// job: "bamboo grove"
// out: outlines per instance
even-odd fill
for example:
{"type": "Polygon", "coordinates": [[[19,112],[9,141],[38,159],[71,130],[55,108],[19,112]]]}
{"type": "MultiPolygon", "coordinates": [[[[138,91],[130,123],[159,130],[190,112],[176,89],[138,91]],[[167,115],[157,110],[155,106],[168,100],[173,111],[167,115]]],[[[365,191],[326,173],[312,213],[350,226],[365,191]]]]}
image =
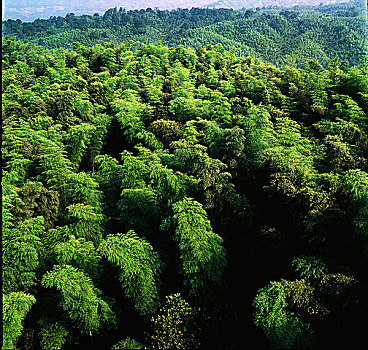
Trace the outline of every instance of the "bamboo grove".
{"type": "Polygon", "coordinates": [[[2,179],[3,209],[3,349],[53,349],[87,346],[91,348],[242,348],[256,340],[257,347],[286,348],[307,348],[345,345],[352,347],[364,339],[366,330],[368,283],[368,122],[368,61],[363,56],[360,64],[352,66],[336,57],[323,66],[316,60],[306,60],[301,68],[291,63],[280,68],[251,57],[240,57],[218,45],[169,48],[161,44],[109,43],[86,47],[75,41],[72,50],[48,49],[8,37],[2,41],[3,174],[2,179]]]}

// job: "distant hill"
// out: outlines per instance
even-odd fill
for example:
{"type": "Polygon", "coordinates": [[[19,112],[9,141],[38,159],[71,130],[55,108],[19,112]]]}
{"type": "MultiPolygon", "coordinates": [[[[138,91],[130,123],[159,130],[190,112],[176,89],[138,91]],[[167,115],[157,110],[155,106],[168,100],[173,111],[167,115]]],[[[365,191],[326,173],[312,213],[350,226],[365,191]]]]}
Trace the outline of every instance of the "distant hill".
{"type": "Polygon", "coordinates": [[[328,4],[342,2],[347,2],[347,0],[221,0],[217,1],[209,0],[93,0],[89,1],[83,0],[38,0],[36,4],[34,0],[6,0],[2,3],[4,8],[3,15],[3,19],[20,19],[23,21],[32,21],[38,18],[43,18],[47,19],[51,16],[64,16],[68,13],[73,13],[77,15],[98,13],[103,14],[107,9],[116,7],[118,8],[133,9],[158,8],[162,10],[170,10],[178,8],[205,7],[214,8],[232,8],[236,9],[245,8],[253,8],[267,6],[278,6],[289,7],[297,5],[311,5],[328,4]]]}
{"type": "Polygon", "coordinates": [[[300,5],[290,10],[280,7],[259,8],[255,10],[246,9],[242,10],[197,8],[170,11],[166,10],[127,10],[111,8],[102,15],[84,15],[80,16],[69,14],[63,18],[53,16],[48,19],[37,19],[33,22],[23,22],[9,19],[3,23],[3,35],[15,36],[17,39],[26,40],[48,48],[73,48],[73,42],[78,42],[87,47],[112,42],[116,45],[130,41],[148,44],[159,41],[172,48],[180,45],[196,47],[197,43],[216,45],[221,43],[227,51],[234,47],[236,54],[244,57],[252,56],[281,66],[293,57],[299,66],[306,59],[318,59],[322,64],[326,64],[330,58],[338,57],[355,65],[359,64],[361,57],[367,53],[365,8],[360,0],[354,2],[316,6],[308,6],[300,5]]]}
{"type": "Polygon", "coordinates": [[[221,7],[238,9],[243,8],[254,8],[261,7],[274,6],[291,7],[299,5],[313,5],[311,6],[323,4],[325,5],[329,4],[333,4],[343,2],[347,2],[350,0],[327,0],[323,1],[319,0],[219,0],[205,5],[207,7],[216,7],[220,8],[221,7]]]}

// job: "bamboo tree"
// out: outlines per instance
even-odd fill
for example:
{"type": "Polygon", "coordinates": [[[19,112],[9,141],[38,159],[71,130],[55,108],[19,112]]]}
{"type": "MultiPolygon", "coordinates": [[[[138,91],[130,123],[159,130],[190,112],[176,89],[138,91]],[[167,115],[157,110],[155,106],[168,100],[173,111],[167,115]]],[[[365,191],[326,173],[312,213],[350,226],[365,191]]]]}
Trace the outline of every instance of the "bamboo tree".
{"type": "Polygon", "coordinates": [[[72,322],[73,326],[83,334],[88,334],[97,333],[100,328],[105,324],[114,324],[115,320],[115,316],[108,303],[98,296],[102,293],[98,289],[94,287],[92,280],[81,271],[74,267],[69,265],[55,265],[52,270],[46,273],[42,278],[42,285],[46,288],[54,288],[58,291],[59,301],[58,306],[67,313],[68,319],[72,322]]]}
{"type": "Polygon", "coordinates": [[[180,272],[183,276],[184,280],[184,284],[188,287],[190,295],[196,296],[202,300],[206,300],[211,295],[215,294],[216,288],[221,287],[224,270],[227,264],[226,257],[226,252],[222,245],[223,239],[212,231],[211,225],[201,204],[190,198],[186,198],[173,204],[173,221],[175,232],[173,238],[179,245],[181,265],[180,272]]]}
{"type": "Polygon", "coordinates": [[[158,288],[160,284],[160,275],[163,269],[163,265],[158,254],[153,249],[151,245],[143,238],[139,238],[134,231],[129,231],[126,235],[121,234],[109,235],[101,243],[99,247],[99,251],[106,259],[119,268],[119,278],[126,297],[132,301],[136,309],[142,314],[150,314],[155,311],[158,305],[158,288]]]}
{"type": "Polygon", "coordinates": [[[16,347],[16,343],[22,333],[23,329],[23,322],[32,305],[37,301],[33,295],[19,291],[21,292],[12,292],[8,294],[3,294],[3,340],[2,349],[12,349],[16,347]]]}

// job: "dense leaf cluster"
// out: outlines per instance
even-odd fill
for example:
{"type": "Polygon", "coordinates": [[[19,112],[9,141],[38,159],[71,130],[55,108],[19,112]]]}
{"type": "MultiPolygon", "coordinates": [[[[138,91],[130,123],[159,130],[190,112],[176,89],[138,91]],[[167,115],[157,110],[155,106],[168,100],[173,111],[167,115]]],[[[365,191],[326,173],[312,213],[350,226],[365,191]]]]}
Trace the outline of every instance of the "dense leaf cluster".
{"type": "Polygon", "coordinates": [[[234,47],[238,56],[252,56],[277,65],[281,65],[294,58],[299,65],[305,58],[316,59],[325,64],[330,58],[337,57],[354,65],[358,64],[362,53],[367,52],[366,33],[366,12],[365,1],[356,0],[348,3],[319,6],[296,6],[291,10],[274,6],[256,10],[208,9],[202,8],[182,9],[167,11],[147,9],[127,11],[123,9],[112,8],[106,11],[102,17],[97,14],[77,16],[69,13],[66,17],[52,16],[47,20],[37,19],[32,22],[22,22],[18,20],[3,21],[4,35],[10,35],[50,48],[66,47],[71,49],[72,42],[78,41],[87,47],[111,41],[117,45],[130,40],[134,42],[138,41],[146,44],[158,41],[170,47],[181,45],[195,47],[198,42],[215,45],[221,43],[227,51],[234,47]]]}
{"type": "Polygon", "coordinates": [[[241,348],[253,339],[261,346],[288,348],[360,344],[364,337],[367,312],[368,206],[368,64],[366,60],[356,67],[333,58],[324,67],[316,60],[308,60],[301,69],[290,64],[280,68],[253,58],[237,57],[220,46],[169,48],[160,44],[108,44],[89,47],[74,42],[72,52],[61,48],[51,50],[6,37],[2,42],[3,141],[3,276],[4,346],[50,349],[66,346],[111,347],[160,347],[165,345],[241,348]]]}

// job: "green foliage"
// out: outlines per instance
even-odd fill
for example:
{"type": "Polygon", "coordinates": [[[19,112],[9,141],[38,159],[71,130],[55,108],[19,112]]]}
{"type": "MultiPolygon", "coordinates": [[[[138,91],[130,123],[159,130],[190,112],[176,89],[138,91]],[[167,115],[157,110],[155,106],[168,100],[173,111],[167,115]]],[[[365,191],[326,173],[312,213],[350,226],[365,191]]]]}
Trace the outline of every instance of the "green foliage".
{"type": "Polygon", "coordinates": [[[124,189],[121,194],[121,198],[118,202],[118,206],[120,213],[120,217],[125,225],[126,229],[133,229],[137,230],[139,229],[145,232],[149,231],[152,227],[152,222],[157,221],[158,212],[157,201],[157,196],[155,191],[149,188],[140,188],[138,189],[124,189]]]}
{"type": "Polygon", "coordinates": [[[88,174],[84,172],[75,173],[71,171],[66,177],[65,192],[64,196],[68,199],[68,204],[82,203],[87,206],[91,206],[97,209],[101,208],[101,191],[98,190],[98,183],[88,174]]]}
{"type": "MultiPolygon", "coordinates": [[[[31,23],[7,22],[38,41],[41,27],[45,46],[78,39],[70,52],[62,48],[51,50],[7,37],[3,38],[3,153],[2,203],[3,211],[3,292],[12,298],[12,310],[20,306],[17,330],[6,333],[7,341],[21,348],[53,348],[109,344],[116,338],[110,327],[118,323],[124,340],[128,334],[139,340],[150,334],[144,319],[155,314],[163,296],[177,289],[204,310],[206,325],[194,323],[194,311],[181,299],[174,296],[154,319],[157,325],[146,345],[157,347],[174,342],[183,347],[244,346],[244,334],[261,347],[267,340],[274,348],[354,346],[364,339],[367,308],[368,214],[367,60],[357,63],[362,42],[346,34],[360,32],[361,10],[350,12],[353,2],[314,7],[298,7],[299,14],[266,7],[257,12],[194,8],[174,11],[112,9],[103,16],[69,16],[31,23]],[[115,28],[120,32],[117,42],[133,32],[140,40],[162,38],[173,43],[169,46],[127,41],[120,46],[108,41],[115,28]],[[261,282],[267,285],[255,295],[255,323],[264,334],[255,332],[246,311],[261,282]],[[340,58],[328,60],[323,43],[326,37],[341,39],[327,51],[341,53],[340,58]],[[247,43],[227,52],[226,47],[244,39],[247,43]],[[264,282],[286,274],[291,280],[264,282]],[[105,34],[104,45],[91,45],[105,34]],[[257,56],[277,63],[279,67],[260,61],[257,56]],[[225,37],[229,38],[221,45],[209,45],[225,37]],[[29,309],[33,300],[31,294],[37,297],[37,306],[29,309]],[[177,45],[178,36],[186,41],[186,46],[177,45]],[[51,44],[51,29],[59,36],[51,44]],[[26,306],[16,303],[26,295],[26,306]],[[286,45],[279,33],[287,33],[286,45]],[[351,56],[352,66],[342,60],[351,56]],[[287,59],[278,53],[293,53],[287,59]],[[300,52],[309,56],[304,62],[300,52]]],[[[118,346],[139,347],[133,340],[127,339],[118,346]]]]}
{"type": "Polygon", "coordinates": [[[23,221],[35,216],[43,216],[45,223],[44,222],[46,228],[52,227],[58,216],[59,212],[59,205],[60,201],[58,192],[46,189],[40,182],[27,182],[23,187],[18,190],[19,199],[13,208],[12,212],[17,221],[23,221]]]}
{"type": "Polygon", "coordinates": [[[111,349],[113,350],[126,349],[142,349],[143,347],[143,345],[135,340],[128,337],[127,336],[125,340],[122,340],[113,346],[112,347],[111,349]]]}
{"type": "MultiPolygon", "coordinates": [[[[290,9],[274,6],[265,7],[256,12],[244,9],[238,10],[219,8],[205,8],[181,9],[173,11],[147,9],[140,11],[118,11],[111,8],[102,16],[84,15],[80,16],[52,17],[48,20],[38,19],[32,22],[19,22],[10,19],[4,22],[4,34],[15,36],[49,48],[66,47],[74,50],[80,54],[85,54],[89,47],[107,42],[116,43],[105,51],[95,53],[97,63],[112,72],[124,61],[115,46],[123,42],[127,47],[137,40],[148,45],[142,45],[147,55],[160,57],[161,65],[165,60],[176,61],[189,70],[198,62],[202,63],[193,50],[199,42],[220,46],[228,50],[234,47],[238,55],[245,57],[251,55],[275,64],[282,64],[293,57],[301,64],[304,58],[316,59],[327,62],[328,58],[339,57],[354,64],[359,63],[360,55],[367,51],[364,39],[365,27],[365,5],[361,0],[344,4],[317,6],[300,6],[290,9]],[[176,47],[169,55],[163,48],[153,49],[151,43],[160,40],[169,47],[176,47]],[[81,41],[82,45],[76,46],[75,41],[81,41]],[[185,46],[190,46],[191,50],[185,50],[185,46]]],[[[204,64],[215,66],[223,64],[214,50],[203,55],[204,64]]],[[[206,83],[213,88],[217,84],[218,74],[211,69],[205,73],[206,83]]],[[[32,66],[38,74],[45,68],[45,60],[32,58],[32,66]]],[[[236,7],[241,9],[245,3],[240,2],[236,7]]],[[[9,56],[9,62],[14,62],[15,56],[9,56]]]]}
{"type": "Polygon", "coordinates": [[[334,108],[331,113],[334,117],[342,119],[356,124],[360,126],[364,130],[367,119],[367,117],[364,111],[350,96],[342,95],[336,95],[338,96],[333,96],[333,100],[338,101],[334,103],[334,108]]]}
{"type": "Polygon", "coordinates": [[[173,170],[163,166],[157,166],[152,169],[150,176],[152,180],[151,181],[152,186],[157,189],[157,199],[165,206],[169,206],[173,203],[181,199],[185,196],[185,185],[183,179],[180,175],[180,173],[175,174],[173,170]]]}
{"type": "Polygon", "coordinates": [[[11,175],[7,171],[3,171],[2,182],[2,232],[6,232],[14,226],[13,222],[14,218],[11,211],[14,207],[13,203],[17,196],[16,186],[12,185],[11,175]]]}
{"type": "Polygon", "coordinates": [[[144,239],[137,236],[134,231],[129,231],[126,235],[120,234],[109,235],[101,243],[99,247],[100,254],[113,264],[119,267],[119,279],[122,284],[122,287],[127,298],[131,299],[136,309],[143,314],[149,314],[155,311],[157,307],[158,291],[158,287],[160,283],[160,275],[163,269],[163,265],[158,254],[153,249],[151,245],[144,239]]]}
{"type": "Polygon", "coordinates": [[[144,125],[141,117],[144,111],[144,105],[140,102],[140,98],[136,91],[128,89],[121,92],[120,96],[113,101],[113,110],[116,114],[116,116],[121,128],[126,136],[128,141],[132,143],[137,140],[137,135],[144,130],[144,125]]]}
{"type": "Polygon", "coordinates": [[[261,328],[270,342],[272,348],[292,349],[295,348],[312,348],[314,341],[314,333],[310,325],[302,321],[303,320],[292,312],[286,310],[287,303],[286,300],[288,293],[288,288],[281,282],[271,282],[270,285],[259,290],[253,302],[253,307],[255,308],[254,321],[255,325],[261,328]]]}
{"type": "Polygon", "coordinates": [[[49,350],[60,349],[64,346],[67,340],[69,333],[65,328],[60,322],[51,323],[44,320],[39,320],[42,327],[38,335],[40,339],[40,343],[41,349],[45,350],[49,350]]]}
{"type": "Polygon", "coordinates": [[[70,265],[55,265],[52,270],[46,273],[42,278],[42,286],[46,288],[55,288],[59,293],[60,297],[58,305],[67,313],[69,319],[81,333],[97,333],[103,324],[115,323],[115,316],[109,305],[102,299],[99,296],[101,292],[93,286],[92,280],[81,271],[70,265]]]}
{"type": "Polygon", "coordinates": [[[78,167],[82,159],[83,155],[85,151],[88,147],[94,132],[96,129],[94,126],[86,123],[83,123],[78,125],[71,127],[66,137],[66,141],[68,148],[69,159],[78,167]]]}
{"type": "Polygon", "coordinates": [[[302,278],[319,278],[327,272],[327,269],[325,264],[315,257],[311,256],[300,256],[300,257],[293,259],[292,263],[291,264],[295,270],[295,271],[299,273],[302,278]]]}
{"type": "Polygon", "coordinates": [[[61,242],[55,245],[54,251],[56,256],[56,259],[59,264],[67,264],[76,267],[82,271],[94,280],[99,280],[101,276],[101,267],[99,264],[101,258],[96,251],[92,242],[91,241],[87,241],[83,238],[76,239],[72,234],[67,242],[61,242]]]}
{"type": "Polygon", "coordinates": [[[81,203],[76,203],[78,204],[73,204],[67,207],[68,217],[72,224],[73,231],[76,237],[81,238],[95,242],[97,244],[101,241],[103,228],[102,230],[103,215],[98,213],[94,207],[90,205],[86,205],[81,203]]]}
{"type": "Polygon", "coordinates": [[[155,348],[162,349],[172,348],[179,349],[185,349],[189,348],[194,349],[199,348],[198,331],[196,327],[196,319],[198,312],[197,308],[193,308],[178,294],[166,296],[166,302],[156,315],[151,318],[152,324],[152,334],[150,338],[150,341],[155,348]]]}
{"type": "Polygon", "coordinates": [[[3,241],[3,290],[5,293],[21,291],[28,291],[34,287],[37,283],[36,278],[36,270],[39,265],[39,259],[42,252],[43,245],[40,239],[44,231],[44,221],[42,217],[37,217],[25,221],[16,228],[4,232],[3,241]]]}
{"type": "Polygon", "coordinates": [[[33,304],[37,301],[34,296],[20,291],[21,292],[12,292],[8,294],[3,294],[3,340],[2,349],[14,349],[17,341],[21,335],[23,330],[23,322],[33,304]]]}
{"type": "Polygon", "coordinates": [[[352,210],[354,217],[353,223],[355,232],[359,238],[366,240],[367,239],[368,225],[368,177],[367,173],[357,169],[353,170],[349,170],[344,177],[344,187],[349,191],[351,196],[353,200],[352,205],[352,210]]]}
{"type": "Polygon", "coordinates": [[[190,198],[184,198],[183,200],[175,203],[172,205],[175,231],[173,238],[179,245],[181,264],[180,270],[184,278],[184,283],[189,289],[189,294],[200,298],[208,298],[216,289],[222,285],[222,275],[227,264],[226,257],[226,252],[222,245],[223,239],[213,232],[210,222],[207,218],[206,213],[201,204],[190,198]]]}
{"type": "Polygon", "coordinates": [[[171,141],[174,141],[178,139],[182,134],[181,127],[180,129],[181,124],[172,120],[167,120],[159,119],[154,121],[153,121],[150,127],[150,128],[155,135],[164,142],[164,143],[167,147],[169,145],[171,141]]]}
{"type": "Polygon", "coordinates": [[[312,256],[301,256],[293,259],[291,265],[303,279],[297,279],[293,281],[283,280],[279,282],[272,282],[267,286],[259,290],[253,302],[254,311],[254,323],[263,330],[273,348],[309,348],[314,346],[316,340],[315,333],[311,325],[319,321],[332,317],[339,303],[345,303],[343,309],[347,310],[352,303],[357,302],[356,295],[352,296],[351,292],[357,282],[354,278],[340,273],[332,274],[328,273],[327,265],[322,260],[312,256]]]}
{"type": "Polygon", "coordinates": [[[69,224],[64,226],[56,226],[56,227],[45,232],[45,233],[42,238],[42,242],[44,243],[45,251],[47,255],[47,257],[51,257],[50,256],[49,254],[53,254],[55,247],[58,243],[65,242],[67,242],[70,238],[72,234],[72,228],[69,224]]]}

